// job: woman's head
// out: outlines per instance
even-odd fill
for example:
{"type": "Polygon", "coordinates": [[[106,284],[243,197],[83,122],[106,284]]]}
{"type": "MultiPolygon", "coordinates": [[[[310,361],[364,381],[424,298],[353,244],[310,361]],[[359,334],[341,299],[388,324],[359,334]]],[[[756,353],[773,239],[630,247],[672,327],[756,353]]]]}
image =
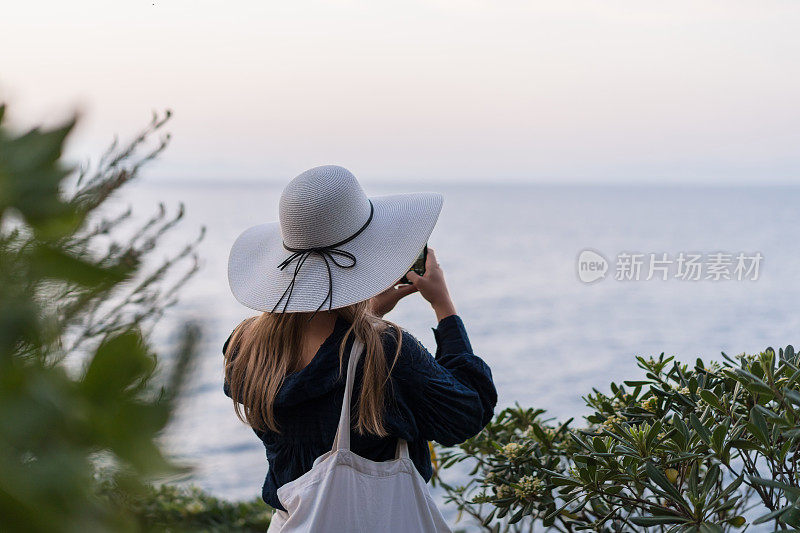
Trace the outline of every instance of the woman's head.
{"type": "MultiPolygon", "coordinates": [[[[235,330],[225,354],[225,377],[230,387],[237,415],[254,429],[280,431],[275,415],[274,402],[287,374],[300,370],[302,366],[303,338],[311,312],[282,313],[265,313],[246,320],[235,330]]],[[[370,310],[369,299],[331,311],[347,321],[350,325],[339,347],[340,373],[343,368],[345,342],[353,335],[361,340],[365,345],[362,388],[358,403],[357,431],[382,436],[387,435],[383,423],[383,413],[386,384],[401,349],[402,333],[398,326],[374,315],[370,310]],[[383,336],[390,327],[397,339],[396,348],[389,365],[384,351],[383,336]]]]}
{"type": "Polygon", "coordinates": [[[338,309],[369,299],[397,282],[414,262],[428,240],[439,216],[443,200],[439,193],[409,193],[368,197],[353,174],[340,166],[326,165],[303,172],[286,185],[281,196],[279,208],[280,220],[257,225],[243,232],[232,245],[228,266],[228,279],[233,295],[244,305],[258,311],[275,312],[301,312],[338,309]]]}

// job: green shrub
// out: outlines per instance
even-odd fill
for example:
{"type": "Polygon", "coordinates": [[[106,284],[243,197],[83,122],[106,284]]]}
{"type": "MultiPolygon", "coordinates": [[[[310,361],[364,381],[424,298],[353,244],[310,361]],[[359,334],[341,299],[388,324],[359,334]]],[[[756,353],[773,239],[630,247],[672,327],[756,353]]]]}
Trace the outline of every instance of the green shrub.
{"type": "Polygon", "coordinates": [[[698,358],[693,368],[664,357],[636,360],[646,379],[611,385],[608,394],[595,390],[583,399],[592,410],[583,429],[571,429],[572,419],[558,425],[543,417],[544,411],[518,407],[505,409],[476,437],[455,448],[439,450],[442,469],[464,461],[473,466],[472,477],[463,487],[442,483],[451,502],[491,531],[524,531],[539,526],[560,531],[590,530],[609,532],[653,530],[713,532],[735,530],[750,521],[754,524],[770,522],[775,529],[799,526],[798,440],[800,433],[800,358],[790,346],[776,353],[770,348],[757,355],[743,355],[707,365],[698,358]]]}
{"type": "Polygon", "coordinates": [[[100,487],[101,496],[110,500],[114,505],[125,509],[136,518],[141,529],[147,531],[200,532],[266,532],[273,511],[259,498],[242,502],[230,502],[216,498],[196,487],[180,487],[172,485],[148,486],[144,493],[134,496],[120,490],[111,483],[105,482],[100,487]]]}

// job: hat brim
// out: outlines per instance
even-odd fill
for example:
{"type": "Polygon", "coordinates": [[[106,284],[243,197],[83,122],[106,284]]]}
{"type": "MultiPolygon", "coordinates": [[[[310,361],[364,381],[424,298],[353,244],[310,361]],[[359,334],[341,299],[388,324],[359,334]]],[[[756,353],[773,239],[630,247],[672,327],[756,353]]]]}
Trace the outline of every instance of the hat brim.
{"type": "MultiPolygon", "coordinates": [[[[437,193],[411,193],[371,197],[374,208],[373,218],[367,227],[354,239],[337,248],[354,254],[356,262],[352,268],[343,268],[331,263],[331,273],[333,286],[331,308],[341,308],[370,298],[395,284],[409,269],[430,237],[442,208],[443,196],[437,193]]],[[[249,228],[238,237],[231,249],[228,265],[229,284],[234,297],[246,307],[259,311],[272,311],[292,280],[295,262],[281,271],[279,264],[292,254],[284,248],[279,222],[272,222],[249,228]]],[[[327,296],[329,286],[328,271],[321,256],[311,254],[299,272],[285,312],[314,312],[327,296]]],[[[275,311],[284,312],[284,300],[275,311]]],[[[329,309],[327,301],[322,309],[329,309]]]]}

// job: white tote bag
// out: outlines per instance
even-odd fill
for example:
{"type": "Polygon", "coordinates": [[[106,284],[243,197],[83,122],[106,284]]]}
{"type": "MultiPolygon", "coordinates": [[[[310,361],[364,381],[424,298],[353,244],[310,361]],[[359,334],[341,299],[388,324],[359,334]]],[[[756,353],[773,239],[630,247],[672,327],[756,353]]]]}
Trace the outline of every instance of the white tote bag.
{"type": "Polygon", "coordinates": [[[362,457],[350,451],[350,405],[356,365],[363,349],[363,343],[356,338],[350,353],[343,404],[337,432],[332,449],[316,459],[310,471],[279,488],[277,492],[278,498],[287,511],[275,511],[267,533],[321,532],[326,533],[430,533],[451,532],[434,502],[423,479],[409,457],[407,442],[399,438],[394,461],[377,462],[362,457]]]}

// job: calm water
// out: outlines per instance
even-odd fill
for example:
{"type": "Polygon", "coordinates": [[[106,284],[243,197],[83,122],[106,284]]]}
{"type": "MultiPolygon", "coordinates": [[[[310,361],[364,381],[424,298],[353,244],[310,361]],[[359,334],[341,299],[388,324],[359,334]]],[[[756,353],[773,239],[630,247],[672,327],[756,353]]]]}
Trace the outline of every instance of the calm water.
{"type": "MultiPolygon", "coordinates": [[[[374,186],[363,184],[369,195],[414,190],[436,190],[445,194],[444,209],[430,242],[437,251],[459,312],[467,326],[475,352],[491,365],[499,393],[499,407],[518,403],[543,408],[558,418],[587,414],[581,396],[595,387],[606,389],[609,382],[638,377],[633,356],[666,352],[691,363],[698,356],[714,358],[722,351],[737,353],[799,342],[800,318],[795,306],[796,248],[800,235],[796,217],[800,188],[664,188],[416,185],[374,186]],[[763,258],[758,281],[615,281],[614,264],[618,252],[667,253],[673,258],[680,252],[719,252],[761,252],[763,258]],[[576,256],[586,247],[599,251],[612,262],[608,278],[587,286],[576,277],[576,256]]],[[[229,399],[222,394],[222,344],[236,323],[253,313],[239,305],[228,292],[226,273],[227,250],[245,227],[276,219],[280,186],[226,186],[138,185],[127,197],[143,217],[161,200],[172,206],[183,200],[188,212],[181,234],[172,236],[167,246],[179,246],[203,224],[209,229],[201,250],[205,268],[184,291],[181,303],[160,326],[164,335],[187,316],[201,321],[206,328],[202,354],[186,400],[167,438],[172,451],[197,465],[192,481],[216,494],[232,499],[258,496],[267,465],[260,441],[235,418],[229,399]]],[[[389,317],[404,326],[433,351],[434,314],[416,294],[401,303],[389,317]]]]}

